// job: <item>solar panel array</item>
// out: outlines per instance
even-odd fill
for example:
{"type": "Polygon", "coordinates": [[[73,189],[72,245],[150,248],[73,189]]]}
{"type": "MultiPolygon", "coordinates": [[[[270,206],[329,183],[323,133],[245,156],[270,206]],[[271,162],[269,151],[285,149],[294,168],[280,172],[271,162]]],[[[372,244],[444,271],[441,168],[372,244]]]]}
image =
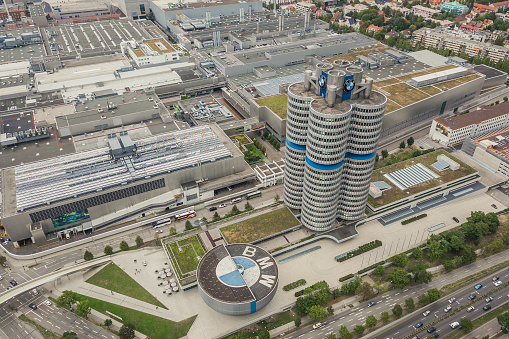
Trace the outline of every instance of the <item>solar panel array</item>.
{"type": "Polygon", "coordinates": [[[190,129],[154,136],[135,142],[138,148],[137,156],[127,156],[115,162],[109,154],[109,148],[104,148],[72,154],[32,163],[15,166],[17,210],[20,211],[84,195],[127,184],[134,181],[150,178],[154,176],[172,172],[231,157],[231,153],[208,126],[203,126],[190,129]]]}
{"type": "Polygon", "coordinates": [[[442,160],[436,160],[438,161],[431,165],[437,170],[440,171],[442,171],[449,168],[451,166],[446,161],[442,160]]]}
{"type": "Polygon", "coordinates": [[[403,190],[425,182],[431,180],[439,178],[439,176],[435,173],[422,164],[419,163],[410,167],[398,170],[384,175],[388,180],[400,189],[403,190]]]}

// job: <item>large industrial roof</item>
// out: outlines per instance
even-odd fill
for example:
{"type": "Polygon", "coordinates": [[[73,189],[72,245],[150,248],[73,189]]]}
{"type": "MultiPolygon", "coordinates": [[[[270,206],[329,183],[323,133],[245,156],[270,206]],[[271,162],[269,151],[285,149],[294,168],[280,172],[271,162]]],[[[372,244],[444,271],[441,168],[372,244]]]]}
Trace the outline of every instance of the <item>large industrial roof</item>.
{"type": "Polygon", "coordinates": [[[232,157],[232,153],[209,126],[203,126],[170,133],[162,134],[136,141],[137,152],[136,156],[128,156],[117,161],[113,160],[107,147],[72,154],[13,167],[15,183],[17,212],[39,206],[77,197],[87,194],[115,187],[119,187],[135,181],[149,178],[210,162],[214,162],[226,158],[232,157]]]}
{"type": "Polygon", "coordinates": [[[222,302],[233,303],[244,303],[261,300],[267,296],[277,285],[278,279],[278,270],[276,262],[272,256],[267,252],[259,247],[248,244],[231,244],[218,246],[206,253],[200,261],[197,271],[198,283],[202,290],[211,297],[222,302]]]}

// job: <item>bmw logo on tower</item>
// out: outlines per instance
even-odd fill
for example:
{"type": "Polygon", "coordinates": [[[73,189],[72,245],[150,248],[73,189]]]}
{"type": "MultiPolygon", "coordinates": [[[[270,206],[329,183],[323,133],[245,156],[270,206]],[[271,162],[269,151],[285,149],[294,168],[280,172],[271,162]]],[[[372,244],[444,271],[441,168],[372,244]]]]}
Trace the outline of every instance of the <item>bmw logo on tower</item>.
{"type": "Polygon", "coordinates": [[[355,87],[355,83],[353,79],[346,79],[344,83],[344,91],[347,92],[351,92],[354,88],[355,87]]]}

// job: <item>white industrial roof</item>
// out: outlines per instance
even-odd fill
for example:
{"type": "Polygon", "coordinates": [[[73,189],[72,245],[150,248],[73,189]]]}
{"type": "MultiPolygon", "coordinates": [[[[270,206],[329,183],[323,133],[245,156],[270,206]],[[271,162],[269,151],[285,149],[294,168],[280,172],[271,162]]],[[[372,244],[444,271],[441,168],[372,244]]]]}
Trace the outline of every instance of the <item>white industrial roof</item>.
{"type": "Polygon", "coordinates": [[[437,72],[420,76],[412,78],[412,80],[419,83],[431,80],[438,78],[442,78],[447,79],[448,76],[454,74],[465,72],[469,69],[460,66],[455,68],[437,72]]]}

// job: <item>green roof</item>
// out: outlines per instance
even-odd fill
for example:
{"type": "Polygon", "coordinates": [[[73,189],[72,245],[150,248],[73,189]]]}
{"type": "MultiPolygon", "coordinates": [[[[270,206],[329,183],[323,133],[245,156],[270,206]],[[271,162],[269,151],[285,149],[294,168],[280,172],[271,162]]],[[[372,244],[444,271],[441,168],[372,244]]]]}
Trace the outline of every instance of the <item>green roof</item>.
{"type": "Polygon", "coordinates": [[[287,94],[277,94],[279,95],[270,96],[255,100],[259,106],[265,106],[271,110],[276,114],[282,119],[287,119],[287,94]]]}

